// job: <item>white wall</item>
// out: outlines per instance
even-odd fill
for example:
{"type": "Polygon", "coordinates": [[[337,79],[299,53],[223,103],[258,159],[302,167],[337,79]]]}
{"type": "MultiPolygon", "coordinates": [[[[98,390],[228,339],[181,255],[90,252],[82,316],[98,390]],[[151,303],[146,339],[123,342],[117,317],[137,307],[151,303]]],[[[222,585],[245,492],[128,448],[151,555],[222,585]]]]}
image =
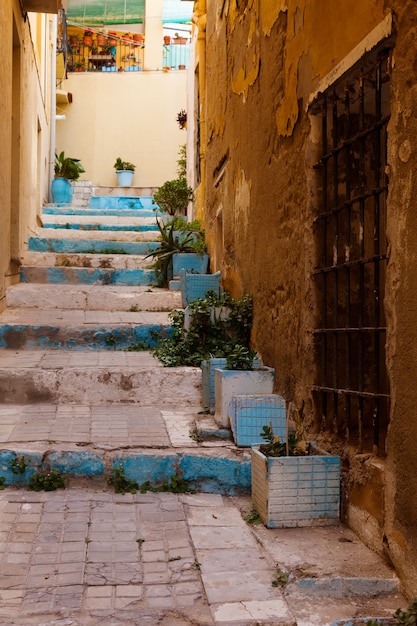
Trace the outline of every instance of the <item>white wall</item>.
{"type": "Polygon", "coordinates": [[[56,151],[64,150],[66,155],[80,159],[87,172],[81,178],[92,181],[94,185],[112,186],[117,184],[113,165],[117,156],[136,165],[134,185],[140,187],[157,187],[167,180],[176,177],[177,160],[179,146],[186,143],[186,131],[179,129],[176,119],[179,110],[187,108],[186,86],[187,76],[186,71],[113,72],[70,73],[62,88],[72,93],[73,101],[70,105],[60,105],[59,113],[64,113],[67,119],[57,122],[56,151]]]}

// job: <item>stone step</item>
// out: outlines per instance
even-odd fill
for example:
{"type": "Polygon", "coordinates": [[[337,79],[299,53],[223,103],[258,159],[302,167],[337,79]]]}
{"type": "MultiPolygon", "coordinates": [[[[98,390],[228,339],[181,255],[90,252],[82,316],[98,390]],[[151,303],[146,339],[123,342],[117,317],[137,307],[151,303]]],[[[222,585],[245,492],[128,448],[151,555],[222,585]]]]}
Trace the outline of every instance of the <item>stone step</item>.
{"type": "MultiPolygon", "coordinates": [[[[149,351],[133,352],[116,350],[113,345],[113,351],[71,351],[63,353],[56,350],[39,350],[23,351],[18,348],[8,349],[0,349],[0,404],[51,404],[63,403],[72,405],[83,404],[100,406],[114,403],[131,404],[147,407],[153,406],[170,410],[175,409],[187,410],[201,407],[201,368],[181,367],[165,368],[149,351]]],[[[149,427],[146,432],[150,434],[153,428],[149,427]]],[[[0,428],[6,424],[0,420],[0,428]]]]}
{"type": "Polygon", "coordinates": [[[154,209],[157,209],[157,205],[153,203],[153,196],[149,195],[133,196],[119,196],[99,195],[95,195],[90,198],[89,204],[90,208],[105,209],[147,209],[155,213],[154,209]]]}
{"type": "MultiPolygon", "coordinates": [[[[114,218],[110,217],[106,219],[119,220],[120,223],[100,223],[97,221],[92,221],[88,217],[88,221],[80,223],[78,216],[74,216],[78,219],[75,223],[71,221],[71,216],[53,216],[51,217],[62,218],[63,221],[47,220],[46,222],[44,217],[43,220],[43,227],[50,229],[58,229],[88,231],[100,231],[145,232],[149,231],[154,232],[159,232],[158,226],[154,223],[147,224],[141,223],[136,224],[128,223],[124,223],[128,218],[114,218]]],[[[132,222],[139,218],[129,218],[132,222]]],[[[150,218],[142,218],[146,220],[150,218]]]]}
{"type": "Polygon", "coordinates": [[[101,268],[128,269],[150,269],[153,262],[152,258],[146,258],[146,255],[112,254],[82,254],[72,253],[64,254],[50,252],[46,253],[29,251],[24,254],[23,261],[23,266],[50,267],[58,267],[101,268]]]}
{"type": "Polygon", "coordinates": [[[108,216],[129,217],[156,218],[157,214],[153,209],[141,208],[107,208],[73,207],[64,207],[56,205],[48,205],[43,208],[42,213],[43,217],[52,215],[63,216],[108,216]]]}
{"type": "Polygon", "coordinates": [[[126,350],[138,346],[149,350],[156,347],[161,338],[168,336],[172,332],[168,312],[118,312],[51,309],[46,310],[13,308],[10,307],[0,315],[0,348],[27,350],[51,348],[65,350],[126,350]]]}
{"type": "Polygon", "coordinates": [[[94,268],[88,267],[84,268],[76,267],[52,267],[22,266],[20,270],[20,276],[21,282],[25,282],[55,284],[87,284],[110,285],[124,285],[128,286],[151,285],[156,282],[156,277],[154,271],[149,269],[129,269],[101,268],[94,268]]]}
{"type": "Polygon", "coordinates": [[[29,251],[40,252],[73,253],[94,254],[98,253],[105,254],[127,254],[146,255],[150,252],[158,247],[159,243],[155,239],[155,233],[150,231],[146,233],[122,232],[101,231],[98,238],[96,232],[68,230],[62,231],[54,230],[52,235],[48,235],[36,237],[29,237],[28,246],[29,251]]]}
{"type": "Polygon", "coordinates": [[[94,285],[55,285],[32,283],[21,283],[8,288],[6,294],[6,302],[8,307],[17,307],[47,309],[73,309],[91,311],[170,311],[182,306],[180,293],[158,288],[143,286],[138,286],[133,289],[120,286],[94,285]]]}

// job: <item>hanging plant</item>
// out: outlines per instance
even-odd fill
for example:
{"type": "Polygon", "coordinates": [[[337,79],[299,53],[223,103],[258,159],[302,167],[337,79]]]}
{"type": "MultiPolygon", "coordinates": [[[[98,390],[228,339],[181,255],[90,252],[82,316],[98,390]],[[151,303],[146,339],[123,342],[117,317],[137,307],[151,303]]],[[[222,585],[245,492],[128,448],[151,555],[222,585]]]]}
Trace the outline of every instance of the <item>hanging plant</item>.
{"type": "Polygon", "coordinates": [[[177,118],[177,122],[179,125],[180,129],[182,129],[186,128],[187,124],[187,114],[185,110],[182,110],[178,113],[177,118]]]}

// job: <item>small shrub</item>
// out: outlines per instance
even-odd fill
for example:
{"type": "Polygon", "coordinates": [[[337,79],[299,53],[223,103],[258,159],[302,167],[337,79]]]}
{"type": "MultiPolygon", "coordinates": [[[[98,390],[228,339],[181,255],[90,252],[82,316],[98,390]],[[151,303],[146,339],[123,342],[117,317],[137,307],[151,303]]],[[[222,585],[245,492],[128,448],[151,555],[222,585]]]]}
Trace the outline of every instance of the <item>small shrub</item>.
{"type": "Polygon", "coordinates": [[[137,482],[126,477],[124,467],[120,464],[113,468],[112,474],[108,478],[108,483],[114,486],[115,492],[119,494],[132,493],[136,493],[139,488],[137,482]]]}
{"type": "Polygon", "coordinates": [[[65,488],[65,483],[63,474],[57,470],[53,469],[46,473],[38,473],[34,474],[30,477],[29,484],[29,490],[36,491],[54,491],[60,488],[65,488]]]}

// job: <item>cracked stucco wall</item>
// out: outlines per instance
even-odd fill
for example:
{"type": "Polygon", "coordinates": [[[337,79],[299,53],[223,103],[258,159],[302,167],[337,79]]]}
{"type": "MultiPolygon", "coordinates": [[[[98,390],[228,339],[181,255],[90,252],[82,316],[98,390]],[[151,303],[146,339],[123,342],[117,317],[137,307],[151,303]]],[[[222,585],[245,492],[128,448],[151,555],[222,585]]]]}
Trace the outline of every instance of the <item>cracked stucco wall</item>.
{"type": "Polygon", "coordinates": [[[411,77],[415,75],[417,17],[414,0],[348,0],[342,4],[329,0],[280,0],[274,4],[265,0],[215,0],[207,5],[205,98],[203,103],[205,142],[204,217],[212,271],[221,270],[223,285],[236,296],[246,292],[253,293],[255,319],[252,339],[267,365],[274,367],[276,390],[300,409],[307,423],[313,424],[311,390],[316,366],[312,330],[314,326],[314,291],[311,277],[315,255],[313,233],[315,176],[312,167],[316,157],[318,133],[308,114],[308,104],[315,93],[347,68],[391,29],[391,18],[397,37],[392,76],[392,117],[389,128],[389,170],[388,231],[390,250],[386,303],[388,331],[387,363],[393,401],[387,444],[388,459],[372,469],[367,485],[353,485],[350,493],[356,512],[355,527],[373,547],[386,552],[398,568],[408,594],[417,594],[417,472],[410,473],[410,467],[417,467],[417,431],[415,378],[417,374],[417,328],[415,272],[416,204],[416,89],[411,77]]]}

